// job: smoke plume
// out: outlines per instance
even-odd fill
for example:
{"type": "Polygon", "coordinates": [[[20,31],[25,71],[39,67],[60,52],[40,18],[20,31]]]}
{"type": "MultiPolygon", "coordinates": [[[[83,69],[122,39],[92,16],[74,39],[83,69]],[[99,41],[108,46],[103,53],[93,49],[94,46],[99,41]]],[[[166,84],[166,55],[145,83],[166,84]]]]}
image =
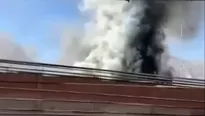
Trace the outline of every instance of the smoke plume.
{"type": "Polygon", "coordinates": [[[86,44],[83,44],[89,46],[90,51],[89,52],[88,56],[81,62],[79,62],[75,63],[75,66],[79,66],[96,68],[107,69],[117,70],[121,70],[121,60],[124,56],[124,47],[127,39],[125,31],[125,22],[126,12],[128,12],[128,8],[125,7],[128,5],[126,1],[104,0],[84,0],[82,4],[82,11],[85,13],[92,13],[91,17],[92,17],[91,21],[87,24],[86,30],[90,30],[89,31],[85,36],[84,40],[86,44]]]}
{"type": "MultiPolygon", "coordinates": [[[[201,10],[200,2],[186,1],[171,1],[149,0],[145,0],[141,1],[141,5],[143,5],[143,9],[139,15],[138,11],[133,11],[133,19],[136,19],[132,21],[129,27],[132,27],[131,34],[128,41],[128,48],[125,52],[125,55],[123,63],[126,71],[135,72],[147,73],[152,74],[156,73],[161,75],[172,76],[172,70],[169,66],[165,65],[168,60],[169,59],[165,59],[166,49],[164,42],[166,38],[165,31],[164,33],[165,28],[171,32],[178,28],[172,25],[180,25],[184,22],[187,23],[183,26],[184,36],[187,37],[182,39],[184,39],[193,37],[196,33],[200,21],[200,17],[202,9],[201,10]],[[195,19],[192,19],[194,15],[195,19]],[[174,10],[177,9],[177,12],[174,10]],[[132,30],[135,30],[134,33],[132,30]],[[199,14],[195,13],[198,12],[199,14]]],[[[136,8],[139,1],[131,1],[136,8]]],[[[179,37],[179,31],[174,35],[179,37]]]]}
{"type": "Polygon", "coordinates": [[[80,61],[84,60],[84,59],[88,54],[88,52],[90,52],[86,45],[84,45],[84,43],[82,42],[84,42],[82,37],[84,36],[83,31],[79,31],[82,29],[73,29],[73,27],[71,31],[71,29],[64,29],[63,34],[61,34],[62,36],[61,43],[60,47],[61,51],[62,54],[59,54],[63,56],[60,56],[59,63],[65,65],[65,64],[68,65],[73,65],[74,62],[80,61]]]}
{"type": "Polygon", "coordinates": [[[11,60],[24,61],[31,61],[35,60],[34,58],[36,57],[35,53],[32,49],[26,48],[23,47],[14,42],[8,34],[0,34],[0,59],[7,59],[11,60]]]}
{"type": "Polygon", "coordinates": [[[157,74],[163,75],[172,76],[173,72],[173,68],[168,64],[169,60],[169,54],[165,43],[167,37],[170,36],[181,39],[185,39],[192,38],[196,34],[201,17],[200,18],[203,4],[202,1],[177,1],[171,0],[167,1],[161,0],[134,0],[129,2],[120,0],[83,0],[81,7],[81,11],[90,15],[92,19],[87,24],[85,29],[89,31],[85,33],[85,34],[81,45],[85,46],[87,56],[77,62],[73,62],[75,66],[87,67],[96,68],[134,72],[157,74]],[[181,28],[183,31],[183,36],[181,36],[181,28]]]}

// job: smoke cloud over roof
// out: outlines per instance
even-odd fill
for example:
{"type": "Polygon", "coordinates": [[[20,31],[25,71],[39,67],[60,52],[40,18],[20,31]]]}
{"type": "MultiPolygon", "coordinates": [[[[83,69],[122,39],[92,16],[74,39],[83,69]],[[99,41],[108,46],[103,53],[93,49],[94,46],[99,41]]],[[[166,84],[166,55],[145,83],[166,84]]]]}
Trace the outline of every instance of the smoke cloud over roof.
{"type": "MultiPolygon", "coordinates": [[[[131,1],[132,5],[126,1],[94,0],[83,0],[80,7],[82,12],[92,17],[85,27],[85,33],[79,37],[81,41],[71,45],[77,45],[82,47],[77,49],[83,56],[77,60],[73,60],[69,63],[78,66],[96,68],[115,70],[119,70],[135,72],[142,72],[142,66],[148,64],[147,69],[152,64],[153,68],[151,72],[146,73],[156,73],[164,75],[181,76],[195,78],[204,78],[203,65],[203,61],[199,64],[181,60],[174,57],[170,56],[167,47],[167,39],[175,37],[184,41],[193,37],[198,30],[198,26],[200,23],[201,16],[200,12],[202,12],[204,7],[200,1],[186,1],[169,1],[165,2],[155,1],[152,2],[144,0],[138,1],[131,1]],[[147,43],[147,49],[144,54],[151,54],[146,56],[144,60],[148,60],[143,64],[142,55],[138,50],[142,48],[143,40],[144,40],[142,36],[147,36],[150,42],[147,43]],[[181,36],[181,27],[178,25],[183,25],[183,36],[181,36]],[[198,65],[197,69],[191,67],[198,65]],[[178,64],[184,65],[184,67],[178,66],[178,64]],[[184,71],[178,70],[182,67],[184,71]],[[147,31],[151,29],[153,31],[147,31]],[[148,37],[152,35],[154,37],[148,37]],[[154,19],[151,20],[152,16],[154,19]]],[[[64,57],[65,61],[66,57],[64,57]]]]}
{"type": "MultiPolygon", "coordinates": [[[[65,65],[71,65],[83,67],[87,67],[122,71],[142,73],[147,73],[165,75],[172,77],[173,76],[181,76],[193,78],[204,78],[203,63],[204,62],[194,63],[173,57],[169,52],[168,45],[170,44],[169,39],[173,39],[180,40],[182,43],[193,38],[198,31],[204,9],[204,1],[197,1],[157,0],[130,0],[130,2],[123,0],[81,0],[79,7],[79,9],[84,16],[87,16],[89,21],[84,24],[84,30],[80,28],[67,30],[63,33],[60,48],[60,54],[59,63],[65,65]]],[[[6,59],[28,61],[35,61],[35,53],[27,47],[26,48],[13,41],[10,36],[4,34],[0,34],[0,59],[6,59]]],[[[53,43],[56,45],[59,43],[53,43]]]]}
{"type": "MultiPolygon", "coordinates": [[[[186,74],[178,74],[178,66],[173,63],[170,64],[170,62],[176,62],[181,61],[169,55],[167,47],[165,43],[170,36],[180,39],[184,40],[192,38],[196,34],[201,17],[201,13],[199,13],[203,11],[203,4],[199,1],[156,1],[142,0],[134,1],[134,0],[129,3],[127,1],[123,1],[97,0],[83,0],[80,7],[81,11],[86,14],[89,14],[91,17],[90,21],[87,23],[85,28],[86,32],[81,38],[82,41],[72,45],[76,45],[77,44],[82,47],[77,49],[81,54],[84,53],[82,57],[69,63],[78,66],[96,68],[115,70],[119,70],[133,72],[154,73],[171,76],[172,75],[177,76],[181,76],[194,77],[193,71],[192,69],[192,73],[186,72],[186,74]],[[181,28],[183,31],[183,36],[181,36],[181,28]],[[183,24],[183,29],[178,26],[183,24]],[[85,50],[87,52],[82,52],[85,50]]],[[[202,79],[203,77],[203,73],[200,73],[202,79]]]]}

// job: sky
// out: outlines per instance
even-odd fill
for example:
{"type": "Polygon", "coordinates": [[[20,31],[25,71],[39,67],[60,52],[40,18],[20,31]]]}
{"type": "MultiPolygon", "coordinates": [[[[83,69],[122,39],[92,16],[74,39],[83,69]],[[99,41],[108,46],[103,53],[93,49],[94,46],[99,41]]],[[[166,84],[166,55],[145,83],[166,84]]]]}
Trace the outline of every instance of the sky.
{"type": "MultiPolygon", "coordinates": [[[[78,6],[79,0],[0,0],[0,33],[7,34],[11,36],[12,41],[26,48],[34,48],[37,55],[36,59],[38,62],[55,63],[59,57],[60,53],[60,42],[61,37],[60,35],[64,28],[83,27],[83,22],[85,22],[85,17],[79,12],[78,6]]],[[[185,44],[178,43],[173,44],[169,44],[170,52],[172,55],[186,60],[193,60],[200,61],[204,60],[204,22],[200,26],[199,31],[196,37],[192,40],[185,42],[185,44]]],[[[2,52],[1,48],[0,52],[2,52]]]]}

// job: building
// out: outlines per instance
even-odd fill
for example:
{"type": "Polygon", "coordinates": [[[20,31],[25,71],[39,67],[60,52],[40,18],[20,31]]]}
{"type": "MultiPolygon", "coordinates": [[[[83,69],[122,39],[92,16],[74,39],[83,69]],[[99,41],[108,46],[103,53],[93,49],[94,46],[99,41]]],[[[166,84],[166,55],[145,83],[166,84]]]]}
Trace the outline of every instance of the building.
{"type": "MultiPolygon", "coordinates": [[[[204,95],[205,95],[204,82],[201,80],[184,79],[182,78],[175,82],[176,84],[166,86],[166,85],[157,86],[153,83],[149,82],[139,81],[130,78],[134,76],[130,74],[124,74],[128,80],[123,80],[122,74],[118,79],[113,76],[114,73],[120,73],[120,72],[83,68],[72,67],[35,63],[1,60],[0,73],[0,116],[67,116],[145,116],[157,116],[204,116],[205,114],[204,110],[205,106],[204,95]],[[107,80],[100,78],[96,78],[99,76],[108,76],[107,72],[112,73],[113,79],[107,80]]],[[[137,78],[140,75],[135,74],[137,78]]]]}

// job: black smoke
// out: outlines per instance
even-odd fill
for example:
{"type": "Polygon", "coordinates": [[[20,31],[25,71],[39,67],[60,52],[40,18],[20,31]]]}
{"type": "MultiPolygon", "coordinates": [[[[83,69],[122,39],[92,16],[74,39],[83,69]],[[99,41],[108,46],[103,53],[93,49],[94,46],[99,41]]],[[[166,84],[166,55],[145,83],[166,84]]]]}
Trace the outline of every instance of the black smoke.
{"type": "MultiPolygon", "coordinates": [[[[162,54],[164,53],[165,49],[163,42],[165,39],[165,35],[163,31],[162,27],[166,21],[167,17],[168,19],[167,12],[167,2],[162,0],[144,0],[143,3],[145,5],[141,14],[142,16],[136,29],[138,28],[140,30],[132,36],[133,37],[128,39],[130,39],[128,45],[129,49],[132,51],[128,53],[124,53],[126,54],[123,61],[124,69],[125,71],[132,72],[136,72],[152,74],[162,74],[168,76],[172,76],[171,71],[167,70],[162,72],[161,69],[161,62],[162,54]]],[[[138,21],[140,17],[136,17],[138,21]]]]}

